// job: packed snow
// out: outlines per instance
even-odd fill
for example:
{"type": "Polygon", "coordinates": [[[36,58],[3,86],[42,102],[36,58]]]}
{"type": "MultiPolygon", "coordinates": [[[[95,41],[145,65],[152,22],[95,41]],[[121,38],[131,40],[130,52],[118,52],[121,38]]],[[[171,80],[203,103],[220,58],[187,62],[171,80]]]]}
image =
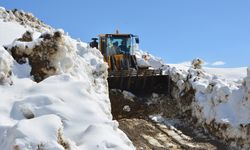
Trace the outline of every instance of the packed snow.
{"type": "Polygon", "coordinates": [[[65,34],[63,30],[55,30],[43,25],[37,28],[33,25],[41,23],[36,19],[29,18],[33,14],[27,14],[16,10],[13,12],[0,8],[0,15],[0,91],[1,95],[0,114],[0,145],[1,149],[18,149],[23,150],[32,149],[43,149],[54,150],[73,149],[77,150],[88,149],[135,149],[132,143],[122,131],[118,127],[118,123],[112,119],[110,104],[107,85],[107,65],[103,61],[103,57],[100,52],[96,49],[89,48],[86,43],[76,40],[65,34]],[[51,52],[48,48],[51,41],[59,35],[59,40],[52,45],[51,52]],[[26,20],[20,24],[19,19],[19,15],[26,16],[26,20]],[[28,41],[24,37],[25,31],[29,31],[28,35],[31,35],[28,41]],[[44,74],[40,80],[35,80],[36,74],[44,74]],[[47,62],[45,66],[41,70],[37,69],[43,62],[47,62]],[[39,50],[45,47],[44,51],[48,50],[47,55],[39,50]],[[16,57],[13,57],[14,53],[16,57]]]}

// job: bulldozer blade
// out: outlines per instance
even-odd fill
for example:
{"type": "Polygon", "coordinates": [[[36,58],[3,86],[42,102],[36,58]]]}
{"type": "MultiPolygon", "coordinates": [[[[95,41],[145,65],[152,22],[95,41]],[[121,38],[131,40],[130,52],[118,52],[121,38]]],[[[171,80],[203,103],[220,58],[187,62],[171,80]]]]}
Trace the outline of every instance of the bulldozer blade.
{"type": "Polygon", "coordinates": [[[170,94],[170,90],[171,80],[169,76],[170,75],[153,74],[133,75],[129,74],[125,75],[126,74],[123,74],[114,76],[110,75],[108,78],[109,89],[117,89],[129,91],[136,94],[147,94],[151,93],[166,94],[170,94]]]}

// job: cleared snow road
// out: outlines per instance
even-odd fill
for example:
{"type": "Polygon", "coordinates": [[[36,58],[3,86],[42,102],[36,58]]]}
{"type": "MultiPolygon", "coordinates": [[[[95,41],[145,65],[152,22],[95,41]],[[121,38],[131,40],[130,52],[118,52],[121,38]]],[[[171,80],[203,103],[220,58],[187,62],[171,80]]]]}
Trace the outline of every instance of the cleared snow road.
{"type": "Polygon", "coordinates": [[[175,105],[174,101],[167,98],[165,99],[167,103],[163,104],[164,103],[153,102],[151,98],[141,97],[136,97],[130,93],[124,92],[117,90],[110,90],[110,98],[112,106],[112,113],[114,117],[119,123],[119,128],[124,131],[133,143],[137,149],[146,150],[164,150],[168,149],[172,150],[181,149],[207,149],[211,150],[222,149],[227,149],[227,146],[215,139],[206,134],[201,130],[189,123],[183,119],[178,119],[177,113],[178,111],[175,105]],[[162,106],[167,109],[161,110],[162,106]],[[166,118],[162,117],[163,115],[170,118],[166,118]],[[159,114],[161,115],[154,115],[159,114]]]}

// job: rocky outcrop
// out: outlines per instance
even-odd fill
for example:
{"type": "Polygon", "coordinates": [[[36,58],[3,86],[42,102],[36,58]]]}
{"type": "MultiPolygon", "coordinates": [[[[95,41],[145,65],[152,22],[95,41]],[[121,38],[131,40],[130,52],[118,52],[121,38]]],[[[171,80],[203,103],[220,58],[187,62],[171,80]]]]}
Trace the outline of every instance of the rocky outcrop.
{"type": "Polygon", "coordinates": [[[4,8],[0,7],[0,20],[1,18],[6,22],[10,22],[14,21],[17,22],[25,27],[30,27],[30,28],[40,32],[48,31],[53,30],[52,27],[49,26],[45,24],[40,20],[35,17],[32,13],[27,13],[21,10],[14,9],[12,10],[5,10],[4,8]]]}

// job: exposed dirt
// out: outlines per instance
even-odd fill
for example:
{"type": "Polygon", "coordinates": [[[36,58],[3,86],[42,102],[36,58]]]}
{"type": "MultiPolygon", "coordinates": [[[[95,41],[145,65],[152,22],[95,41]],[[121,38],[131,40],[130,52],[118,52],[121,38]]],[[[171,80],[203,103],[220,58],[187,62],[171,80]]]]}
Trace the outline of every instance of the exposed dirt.
{"type": "Polygon", "coordinates": [[[172,150],[181,149],[205,149],[213,150],[220,149],[229,149],[225,144],[219,142],[214,138],[204,133],[203,130],[199,129],[184,119],[180,117],[179,112],[176,101],[164,95],[157,95],[157,94],[148,96],[138,97],[129,98],[123,95],[121,91],[117,90],[110,90],[110,98],[112,107],[112,111],[113,117],[120,123],[119,128],[124,131],[131,140],[138,150],[163,150],[168,149],[172,150]],[[159,121],[152,120],[150,116],[160,114],[165,118],[163,120],[159,121]]]}
{"type": "MultiPolygon", "coordinates": [[[[48,77],[57,74],[58,67],[56,69],[55,64],[53,64],[53,59],[54,61],[58,54],[59,55],[60,51],[60,47],[59,46],[63,41],[63,35],[64,34],[59,31],[55,31],[54,33],[47,33],[43,34],[38,38],[42,40],[41,41],[41,42],[36,44],[35,46],[30,48],[31,47],[26,46],[24,47],[19,45],[11,47],[9,47],[9,51],[11,51],[11,53],[14,59],[20,64],[26,63],[27,59],[29,60],[29,63],[31,67],[32,68],[30,73],[34,78],[35,82],[39,82],[48,77]]],[[[28,31],[27,32],[23,34],[22,38],[19,38],[18,41],[25,42],[31,42],[32,40],[32,33],[28,31]]],[[[28,44],[30,43],[25,43],[28,44]]]]}
{"type": "Polygon", "coordinates": [[[159,129],[151,122],[144,119],[141,119],[134,118],[130,119],[124,119],[118,120],[120,125],[119,128],[125,132],[136,147],[138,149],[147,149],[145,150],[153,149],[157,149],[161,150],[168,149],[181,149],[181,145],[176,142],[170,137],[159,129]]]}

